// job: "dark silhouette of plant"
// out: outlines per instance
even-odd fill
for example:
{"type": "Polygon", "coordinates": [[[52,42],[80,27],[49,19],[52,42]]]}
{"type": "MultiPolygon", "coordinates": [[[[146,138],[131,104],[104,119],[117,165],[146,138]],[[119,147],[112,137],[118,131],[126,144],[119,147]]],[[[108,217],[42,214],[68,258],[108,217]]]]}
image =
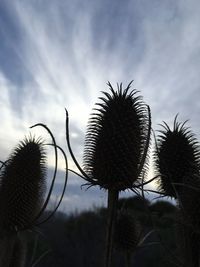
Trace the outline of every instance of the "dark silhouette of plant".
{"type": "Polygon", "coordinates": [[[129,267],[131,266],[131,256],[136,250],[139,245],[139,243],[141,239],[141,230],[142,232],[141,226],[137,220],[131,213],[131,212],[127,210],[123,210],[118,213],[118,214],[116,222],[115,233],[115,239],[114,237],[115,242],[115,246],[117,249],[122,251],[125,255],[126,266],[129,267]]]}
{"type": "Polygon", "coordinates": [[[46,188],[46,158],[45,145],[41,138],[37,139],[31,136],[20,142],[8,159],[1,167],[0,174],[0,236],[2,248],[0,254],[0,265],[6,267],[6,266],[13,267],[24,266],[24,255],[22,252],[22,247],[20,248],[22,233],[26,230],[31,230],[35,227],[45,222],[54,214],[61,202],[66,187],[67,179],[67,159],[62,149],[56,145],[55,140],[49,129],[45,126],[52,138],[54,148],[56,152],[55,167],[54,174],[50,188],[45,200],[46,188]],[[40,219],[46,208],[50,198],[55,180],[57,168],[57,147],[64,154],[66,163],[66,176],[62,194],[58,203],[53,211],[45,218],[40,219]],[[17,254],[20,257],[16,257],[17,254]]]}
{"type": "Polygon", "coordinates": [[[194,182],[196,178],[199,174],[200,160],[200,155],[199,146],[197,140],[194,135],[189,128],[185,127],[185,123],[178,123],[176,120],[177,116],[174,121],[174,126],[172,131],[165,122],[162,126],[164,129],[159,131],[160,133],[157,140],[157,148],[155,154],[155,163],[157,171],[160,175],[159,188],[161,192],[168,196],[173,197],[177,199],[180,195],[181,191],[187,186],[192,186],[192,182],[194,182]]]}
{"type": "Polygon", "coordinates": [[[42,204],[45,191],[46,175],[45,177],[46,169],[45,163],[46,161],[46,157],[44,147],[42,141],[29,138],[20,143],[9,158],[0,175],[0,229],[4,232],[8,233],[17,232],[28,228],[32,226],[37,213],[39,213],[42,204]]]}
{"type": "Polygon", "coordinates": [[[46,179],[45,175],[46,171],[46,156],[43,143],[40,139],[36,140],[35,138],[30,137],[21,142],[14,150],[4,166],[2,167],[0,175],[0,232],[4,247],[1,252],[1,261],[3,266],[23,266],[19,258],[16,258],[16,262],[14,263],[14,258],[11,254],[15,254],[15,249],[20,246],[16,245],[19,241],[18,235],[19,232],[33,227],[37,215],[40,211],[42,204],[45,191],[45,187],[46,179]]]}
{"type": "Polygon", "coordinates": [[[172,203],[161,200],[159,200],[154,203],[152,203],[149,207],[150,211],[157,214],[160,217],[162,217],[163,214],[173,213],[173,212],[175,213],[177,209],[176,208],[172,203]]]}
{"type": "Polygon", "coordinates": [[[179,220],[179,238],[184,235],[184,242],[182,237],[179,243],[181,245],[183,266],[199,267],[199,252],[200,246],[199,242],[200,238],[200,221],[199,216],[200,200],[199,196],[200,190],[200,150],[198,142],[194,135],[189,128],[185,127],[185,123],[177,123],[177,116],[175,116],[173,131],[165,122],[163,126],[164,130],[160,131],[160,135],[158,139],[157,148],[155,155],[155,160],[157,169],[160,174],[160,182],[159,186],[161,191],[166,195],[177,199],[180,210],[178,222],[179,220]]]}
{"type": "Polygon", "coordinates": [[[9,267],[18,267],[25,266],[26,258],[27,248],[26,239],[20,236],[21,237],[17,236],[19,237],[16,237],[14,242],[12,251],[13,251],[9,265],[9,267]]]}
{"type": "Polygon", "coordinates": [[[118,91],[114,90],[109,82],[108,85],[111,93],[103,92],[104,96],[99,98],[102,102],[96,104],[97,106],[89,121],[85,141],[85,145],[83,163],[83,170],[74,157],[69,141],[68,118],[67,113],[66,132],[66,136],[68,147],[72,157],[83,177],[88,183],[88,185],[98,185],[102,188],[108,190],[108,217],[107,242],[105,266],[108,267],[111,265],[111,259],[113,244],[113,238],[119,191],[128,189],[132,189],[142,184],[148,164],[147,163],[147,158],[150,139],[151,126],[150,111],[149,107],[142,102],[141,97],[136,95],[138,92],[134,90],[129,91],[131,86],[131,82],[126,89],[122,89],[122,84],[118,85],[118,91]]]}

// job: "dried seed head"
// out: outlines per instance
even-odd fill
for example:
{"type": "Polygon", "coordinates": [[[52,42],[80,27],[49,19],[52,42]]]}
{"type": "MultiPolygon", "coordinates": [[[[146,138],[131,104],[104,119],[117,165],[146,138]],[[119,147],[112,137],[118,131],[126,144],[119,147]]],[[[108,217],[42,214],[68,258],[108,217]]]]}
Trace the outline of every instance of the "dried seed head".
{"type": "Polygon", "coordinates": [[[168,196],[177,198],[177,194],[180,195],[184,188],[184,184],[191,184],[191,182],[197,180],[194,177],[198,176],[199,172],[200,160],[200,152],[198,143],[196,139],[192,133],[189,128],[185,127],[185,123],[181,124],[177,122],[175,117],[174,125],[174,129],[170,130],[169,126],[165,123],[163,127],[165,129],[159,132],[162,133],[159,135],[158,142],[157,150],[155,153],[155,164],[158,171],[161,176],[159,183],[160,190],[168,196]]]}
{"type": "Polygon", "coordinates": [[[141,227],[139,223],[133,216],[129,211],[125,210],[126,211],[120,211],[116,222],[115,231],[115,246],[120,250],[128,252],[132,252],[135,250],[139,243],[141,235],[141,227]]]}
{"type": "Polygon", "coordinates": [[[43,200],[45,189],[45,177],[46,169],[45,165],[46,159],[44,148],[41,140],[30,137],[21,142],[16,149],[15,149],[0,173],[0,226],[2,231],[8,232],[19,231],[31,226],[37,213],[39,212],[43,200]]]}
{"type": "Polygon", "coordinates": [[[122,89],[122,84],[118,86],[118,90],[114,91],[110,83],[108,83],[111,93],[102,92],[106,97],[100,97],[103,103],[97,103],[96,113],[93,113],[89,121],[85,142],[83,164],[84,170],[89,177],[97,184],[106,189],[124,190],[132,187],[134,182],[140,177],[139,169],[146,144],[148,139],[149,115],[147,106],[142,101],[140,96],[136,96],[137,91],[133,90],[129,92],[131,82],[125,90],[122,89]]]}

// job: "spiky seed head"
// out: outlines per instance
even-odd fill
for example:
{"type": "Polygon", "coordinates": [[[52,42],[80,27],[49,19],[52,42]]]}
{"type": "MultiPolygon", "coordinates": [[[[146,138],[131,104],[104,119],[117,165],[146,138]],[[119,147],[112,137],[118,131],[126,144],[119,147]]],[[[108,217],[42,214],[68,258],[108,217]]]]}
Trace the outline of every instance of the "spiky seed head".
{"type": "Polygon", "coordinates": [[[110,83],[108,83],[110,91],[110,94],[106,92],[103,92],[104,96],[99,98],[102,102],[96,104],[97,106],[89,121],[85,141],[85,145],[83,161],[83,168],[87,175],[97,184],[106,189],[124,190],[132,187],[134,182],[139,178],[139,167],[147,140],[148,136],[149,116],[147,106],[142,101],[141,96],[137,96],[137,91],[132,89],[129,93],[131,82],[126,89],[122,89],[122,84],[118,85],[118,90],[115,92],[110,83]]]}
{"type": "Polygon", "coordinates": [[[185,127],[185,123],[178,123],[175,118],[173,131],[168,126],[165,122],[158,138],[157,147],[155,154],[155,163],[157,170],[161,177],[159,182],[159,186],[161,191],[168,196],[176,198],[181,193],[184,188],[183,184],[190,184],[197,177],[199,173],[200,161],[200,153],[199,146],[197,140],[194,135],[189,128],[185,127]],[[176,183],[182,185],[175,185],[176,183]]]}
{"type": "Polygon", "coordinates": [[[46,180],[45,182],[46,165],[46,156],[43,143],[40,139],[37,140],[33,137],[29,137],[20,143],[14,150],[0,174],[0,226],[2,231],[9,232],[23,230],[31,226],[37,213],[39,212],[44,197],[46,180]]]}
{"type": "Polygon", "coordinates": [[[141,228],[140,224],[136,218],[132,215],[130,211],[126,210],[124,210],[119,212],[116,223],[115,230],[115,236],[114,241],[115,239],[115,245],[117,249],[128,252],[134,252],[138,245],[140,240],[141,234],[141,228]]]}

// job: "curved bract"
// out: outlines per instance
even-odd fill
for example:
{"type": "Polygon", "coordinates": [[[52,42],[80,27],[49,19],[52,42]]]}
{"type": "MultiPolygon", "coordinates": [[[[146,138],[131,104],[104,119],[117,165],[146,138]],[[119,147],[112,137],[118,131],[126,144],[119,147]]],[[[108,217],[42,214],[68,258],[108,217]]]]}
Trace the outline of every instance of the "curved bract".
{"type": "Polygon", "coordinates": [[[131,82],[126,89],[122,89],[122,84],[118,85],[118,91],[114,90],[110,83],[108,83],[111,93],[103,92],[104,97],[100,97],[101,103],[96,103],[97,107],[89,120],[85,142],[84,156],[83,161],[84,171],[91,180],[96,184],[98,184],[103,188],[107,189],[124,190],[128,188],[132,188],[137,179],[141,177],[144,173],[145,168],[141,169],[141,161],[144,167],[146,166],[146,157],[149,144],[150,134],[149,130],[150,126],[150,116],[148,107],[143,102],[141,96],[137,96],[137,90],[130,90],[131,82]]]}
{"type": "Polygon", "coordinates": [[[189,128],[185,127],[185,123],[182,124],[177,122],[175,118],[173,131],[168,126],[165,122],[158,138],[157,149],[155,153],[155,164],[157,169],[160,174],[160,190],[168,196],[176,198],[182,193],[185,188],[193,185],[196,186],[196,182],[200,181],[199,178],[200,156],[200,151],[199,146],[197,140],[189,128]]]}
{"type": "Polygon", "coordinates": [[[7,162],[3,167],[0,176],[0,226],[2,231],[8,233],[16,232],[22,230],[29,228],[33,223],[37,214],[40,210],[42,205],[46,186],[46,154],[44,150],[43,143],[40,139],[36,140],[34,138],[30,137],[21,142],[14,150],[7,162]]]}

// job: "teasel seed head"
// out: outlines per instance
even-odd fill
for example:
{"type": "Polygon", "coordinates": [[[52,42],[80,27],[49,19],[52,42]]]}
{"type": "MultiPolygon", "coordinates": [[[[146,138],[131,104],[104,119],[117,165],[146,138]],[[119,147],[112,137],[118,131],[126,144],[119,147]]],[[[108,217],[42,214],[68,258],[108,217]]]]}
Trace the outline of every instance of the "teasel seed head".
{"type": "Polygon", "coordinates": [[[119,212],[116,223],[115,234],[115,247],[120,250],[126,252],[134,252],[138,245],[140,240],[141,234],[141,227],[139,221],[132,215],[130,211],[126,210],[121,210],[123,211],[119,211],[119,212]]]}
{"type": "Polygon", "coordinates": [[[199,179],[200,155],[200,151],[199,146],[197,140],[194,135],[189,128],[185,127],[185,123],[179,123],[176,121],[177,115],[174,121],[174,126],[172,131],[165,122],[158,138],[157,147],[156,151],[154,155],[156,168],[160,175],[160,179],[159,183],[160,191],[168,196],[176,198],[185,190],[194,183],[195,187],[197,182],[199,184],[199,179]]]}
{"type": "Polygon", "coordinates": [[[19,231],[31,227],[37,214],[41,208],[46,187],[45,184],[46,164],[46,154],[41,139],[36,140],[35,138],[30,136],[23,141],[16,147],[3,168],[0,174],[0,230],[4,233],[10,233],[19,231]]]}
{"type": "Polygon", "coordinates": [[[109,82],[110,95],[108,92],[103,92],[104,96],[99,98],[102,102],[96,104],[97,106],[89,121],[85,141],[85,145],[83,161],[83,168],[88,177],[96,184],[105,189],[112,189],[120,191],[128,188],[132,188],[137,179],[144,175],[147,165],[146,156],[149,144],[150,135],[149,131],[150,125],[150,114],[149,109],[143,102],[141,96],[137,96],[137,90],[131,90],[130,92],[131,82],[126,89],[122,89],[122,84],[118,85],[118,90],[115,91],[109,82]],[[144,169],[141,173],[140,169],[142,160],[144,169]]]}

